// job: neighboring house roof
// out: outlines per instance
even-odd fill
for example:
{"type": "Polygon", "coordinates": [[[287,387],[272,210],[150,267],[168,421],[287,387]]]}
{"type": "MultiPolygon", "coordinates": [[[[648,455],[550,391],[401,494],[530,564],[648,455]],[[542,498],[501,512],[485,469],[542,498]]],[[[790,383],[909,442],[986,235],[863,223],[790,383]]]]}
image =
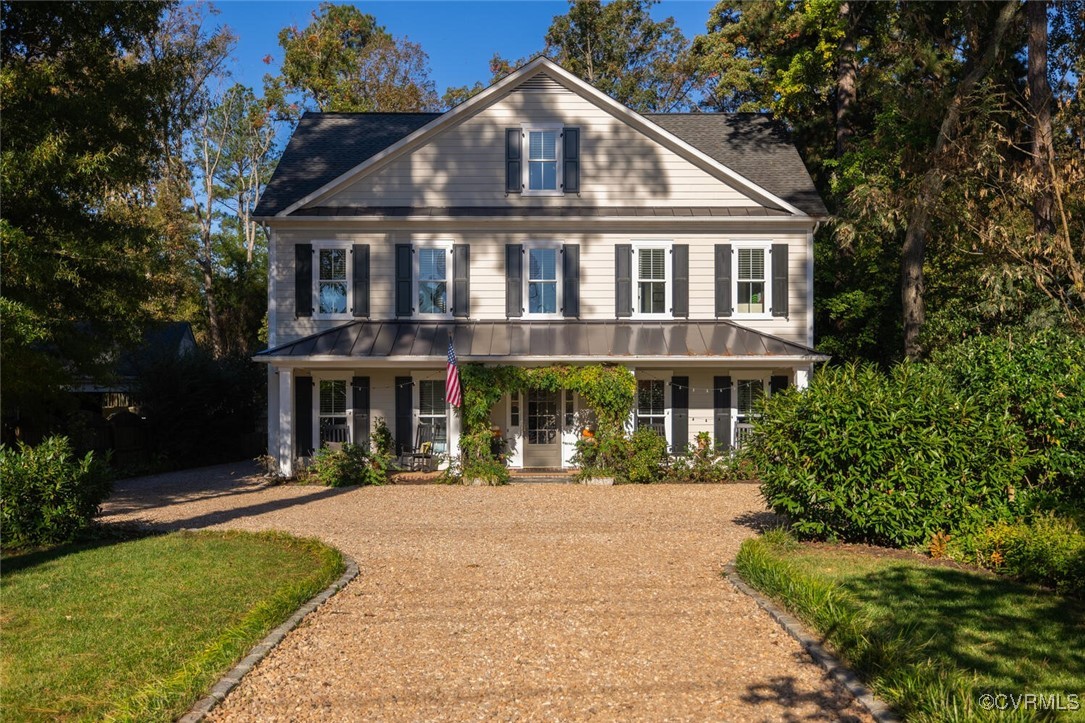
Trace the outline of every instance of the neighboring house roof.
{"type": "MultiPolygon", "coordinates": [[[[442,116],[464,112],[474,99],[446,113],[305,113],[295,130],[255,212],[257,217],[271,217],[286,210],[307,196],[344,177],[354,169],[442,116]]],[[[645,114],[640,117],[752,183],[809,215],[824,216],[827,212],[799,155],[782,124],[759,114],[692,113],[688,114],[645,114]]],[[[524,72],[537,70],[530,67],[525,65],[524,72]]],[[[567,75],[566,70],[552,70],[567,75]]]]}
{"type": "Polygon", "coordinates": [[[181,321],[167,321],[165,322],[153,322],[144,331],[142,341],[137,347],[122,354],[117,363],[117,373],[123,377],[135,377],[142,367],[151,361],[161,359],[178,359],[197,349],[191,323],[181,321]]]}
{"type": "Polygon", "coordinates": [[[450,334],[460,361],[486,361],[561,357],[565,359],[588,358],[596,360],[657,357],[662,358],[708,359],[717,357],[824,361],[829,358],[806,346],[725,321],[686,322],[682,321],[652,322],[588,321],[526,322],[518,319],[508,321],[452,322],[377,321],[371,322],[355,321],[258,353],[257,360],[295,358],[300,361],[323,358],[363,358],[384,361],[391,357],[433,361],[445,360],[450,334]]]}

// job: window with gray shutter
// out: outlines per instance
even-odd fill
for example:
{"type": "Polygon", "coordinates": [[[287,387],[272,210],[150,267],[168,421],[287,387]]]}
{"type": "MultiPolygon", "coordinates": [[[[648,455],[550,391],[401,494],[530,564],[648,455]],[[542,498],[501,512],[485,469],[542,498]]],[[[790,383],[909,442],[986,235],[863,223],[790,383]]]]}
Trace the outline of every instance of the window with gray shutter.
{"type": "Polygon", "coordinates": [[[732,288],[732,244],[717,244],[715,248],[715,316],[720,317],[730,317],[733,313],[732,288]]]}
{"type": "Polygon", "coordinates": [[[412,282],[412,248],[410,244],[395,244],[395,317],[409,317],[413,315],[412,282]]]}
{"type": "Polygon", "coordinates": [[[523,312],[522,293],[522,271],[523,261],[522,244],[506,244],[506,317],[511,318],[520,318],[523,312]]]}
{"type": "Polygon", "coordinates": [[[628,244],[617,244],[615,248],[615,315],[619,318],[627,318],[632,316],[632,246],[628,244]]]}
{"type": "Polygon", "coordinates": [[[470,315],[470,246],[466,244],[454,244],[453,249],[453,289],[452,310],[453,316],[467,319],[470,315]]]}
{"type": "Polygon", "coordinates": [[[311,317],[313,306],[313,249],[311,244],[295,244],[295,317],[311,317]]]}
{"type": "Polygon", "coordinates": [[[506,132],[506,194],[515,193],[521,193],[522,187],[522,169],[521,162],[522,151],[521,142],[522,132],[520,128],[508,128],[506,132]]]}
{"type": "Polygon", "coordinates": [[[568,193],[580,193],[580,163],[579,159],[580,133],[579,128],[565,128],[563,132],[563,192],[568,193]]]}
{"type": "Polygon", "coordinates": [[[689,314],[689,246],[684,244],[675,244],[672,248],[672,277],[673,281],[672,298],[672,313],[674,317],[688,318],[689,314]]]}
{"type": "Polygon", "coordinates": [[[369,244],[354,244],[352,248],[353,264],[353,317],[368,317],[370,313],[370,269],[369,244]]]}
{"type": "Polygon", "coordinates": [[[580,270],[579,259],[579,244],[565,244],[562,248],[563,296],[563,316],[567,318],[576,318],[580,316],[579,299],[580,270]]]}
{"type": "Polygon", "coordinates": [[[771,248],[772,286],[772,317],[787,317],[789,312],[788,293],[788,244],[773,244],[771,248]]]}

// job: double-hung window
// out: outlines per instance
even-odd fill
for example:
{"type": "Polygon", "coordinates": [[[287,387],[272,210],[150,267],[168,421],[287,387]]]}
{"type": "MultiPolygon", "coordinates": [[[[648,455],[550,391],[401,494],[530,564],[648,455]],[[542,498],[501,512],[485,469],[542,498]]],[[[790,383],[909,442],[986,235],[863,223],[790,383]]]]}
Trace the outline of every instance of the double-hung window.
{"type": "Polygon", "coordinates": [[[665,436],[665,415],[664,380],[640,379],[637,382],[637,399],[636,428],[652,428],[662,436],[665,436]]]}
{"type": "Polygon", "coordinates": [[[734,283],[735,313],[741,315],[766,315],[770,313],[771,307],[770,301],[771,285],[768,273],[769,245],[737,245],[735,252],[734,283]]]}
{"type": "Polygon", "coordinates": [[[447,245],[438,245],[434,246],[422,246],[415,249],[416,271],[416,308],[418,314],[447,316],[449,312],[449,281],[448,277],[450,268],[449,257],[452,249],[447,245]]]}
{"type": "Polygon", "coordinates": [[[439,454],[447,452],[448,435],[447,406],[445,396],[445,380],[420,380],[419,385],[419,425],[429,425],[432,431],[433,452],[439,454]]]}
{"type": "Polygon", "coordinates": [[[634,293],[635,297],[634,316],[662,316],[670,314],[671,298],[671,285],[670,243],[634,244],[634,293]]]}
{"type": "Polygon", "coordinates": [[[349,291],[350,251],[346,245],[314,244],[317,269],[314,279],[317,315],[327,317],[349,314],[348,295],[349,291]]]}
{"type": "Polygon", "coordinates": [[[350,440],[347,412],[347,381],[343,379],[320,379],[319,384],[319,436],[321,445],[329,443],[344,443],[350,440]]]}
{"type": "Polygon", "coordinates": [[[527,261],[527,271],[525,279],[528,316],[542,316],[555,317],[559,314],[561,288],[560,279],[561,267],[560,248],[555,244],[525,244],[525,250],[527,261]]]}
{"type": "Polygon", "coordinates": [[[562,166],[561,162],[562,134],[562,126],[526,126],[523,131],[526,142],[526,157],[524,167],[525,178],[523,186],[525,194],[550,195],[560,195],[562,191],[562,166]]]}

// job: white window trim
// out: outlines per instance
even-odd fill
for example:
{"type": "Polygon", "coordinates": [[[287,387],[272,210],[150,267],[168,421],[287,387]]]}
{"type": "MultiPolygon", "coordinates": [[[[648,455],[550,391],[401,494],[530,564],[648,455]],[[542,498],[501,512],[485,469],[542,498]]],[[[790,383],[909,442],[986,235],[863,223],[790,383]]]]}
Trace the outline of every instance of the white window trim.
{"type": "MultiPolygon", "coordinates": [[[[416,435],[418,427],[422,420],[420,399],[421,385],[423,381],[442,383],[446,380],[445,372],[435,372],[431,370],[412,372],[412,418],[413,424],[412,435],[416,435]]],[[[447,455],[451,453],[453,441],[452,416],[451,411],[452,407],[446,400],[445,407],[445,422],[446,438],[445,442],[446,448],[442,453],[434,450],[434,454],[447,455]]],[[[414,445],[413,436],[409,444],[414,445]]]]}
{"type": "Polygon", "coordinates": [[[732,244],[732,255],[731,294],[733,309],[732,317],[750,320],[770,320],[774,318],[772,314],[772,241],[739,241],[732,244]],[[738,286],[739,282],[738,275],[739,264],[738,259],[740,249],[762,249],[764,253],[764,262],[765,278],[764,283],[765,311],[760,313],[746,313],[738,311],[738,286]]]}
{"type": "Polygon", "coordinates": [[[564,196],[563,184],[564,138],[563,133],[564,125],[560,123],[524,123],[520,126],[522,131],[521,142],[522,183],[521,196],[564,196]],[[556,190],[530,189],[530,132],[558,130],[558,136],[556,144],[556,190]]]}
{"type": "MultiPolygon", "coordinates": [[[[636,382],[645,381],[658,381],[663,383],[663,397],[664,411],[663,417],[664,433],[668,451],[671,447],[672,417],[673,413],[672,406],[672,387],[668,377],[672,372],[641,370],[635,373],[636,382]]],[[[631,431],[636,431],[636,421],[639,416],[639,387],[637,393],[638,397],[634,402],[631,420],[631,431]]]]}
{"type": "Polygon", "coordinates": [[[349,439],[354,440],[354,419],[353,394],[351,383],[353,372],[347,371],[335,371],[330,370],[312,374],[313,389],[312,400],[312,437],[314,450],[319,450],[321,446],[320,441],[320,381],[330,381],[334,380],[346,382],[346,411],[345,415],[350,432],[349,439]]]}
{"type": "Polygon", "coordinates": [[[648,319],[669,320],[673,319],[673,240],[632,240],[632,247],[632,319],[648,319]],[[664,262],[664,274],[665,292],[664,305],[665,311],[661,313],[644,313],[639,311],[639,286],[640,282],[639,271],[639,252],[644,249],[662,249],[666,251],[664,262]]]}
{"type": "Polygon", "coordinates": [[[412,306],[414,318],[423,319],[450,320],[454,317],[452,313],[453,279],[453,240],[438,240],[437,241],[415,242],[412,247],[412,306]],[[445,249],[446,257],[446,275],[445,279],[446,289],[446,313],[421,313],[418,294],[419,290],[420,251],[424,249],[436,249],[445,249]]]}
{"type": "Polygon", "coordinates": [[[533,240],[523,243],[523,252],[522,297],[524,304],[523,319],[546,320],[564,319],[563,310],[563,288],[564,284],[563,271],[563,243],[555,240],[533,240]],[[552,313],[531,313],[529,292],[530,286],[530,251],[540,249],[554,249],[556,253],[556,311],[552,313]]]}
{"type": "Polygon", "coordinates": [[[313,258],[312,288],[313,308],[312,318],[316,320],[343,319],[353,318],[353,261],[352,244],[346,241],[322,240],[312,242],[313,258]],[[320,250],[339,249],[346,251],[346,313],[320,313],[320,297],[319,293],[320,283],[320,250]]]}

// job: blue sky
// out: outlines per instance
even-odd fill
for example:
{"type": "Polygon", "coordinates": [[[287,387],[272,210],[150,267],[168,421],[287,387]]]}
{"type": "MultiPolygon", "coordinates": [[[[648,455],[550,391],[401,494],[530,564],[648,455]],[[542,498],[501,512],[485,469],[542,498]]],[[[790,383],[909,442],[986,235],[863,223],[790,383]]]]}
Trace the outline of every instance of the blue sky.
{"type": "MultiPolygon", "coordinates": [[[[553,17],[567,12],[568,2],[546,0],[460,1],[409,0],[356,3],[360,9],[371,14],[396,37],[406,36],[421,45],[429,55],[432,80],[439,96],[449,86],[469,85],[477,81],[489,82],[489,62],[495,51],[510,59],[526,56],[542,49],[544,35],[553,17]]],[[[212,22],[229,26],[238,38],[232,67],[234,79],[259,90],[264,72],[276,72],[282,55],[276,36],[283,27],[308,25],[320,2],[252,0],[220,0],[214,3],[220,12],[212,22]],[[274,61],[269,65],[262,60],[270,54],[274,61]]],[[[653,16],[658,20],[672,15],[688,39],[703,32],[713,2],[706,0],[666,0],[653,8],[653,16]]]]}

